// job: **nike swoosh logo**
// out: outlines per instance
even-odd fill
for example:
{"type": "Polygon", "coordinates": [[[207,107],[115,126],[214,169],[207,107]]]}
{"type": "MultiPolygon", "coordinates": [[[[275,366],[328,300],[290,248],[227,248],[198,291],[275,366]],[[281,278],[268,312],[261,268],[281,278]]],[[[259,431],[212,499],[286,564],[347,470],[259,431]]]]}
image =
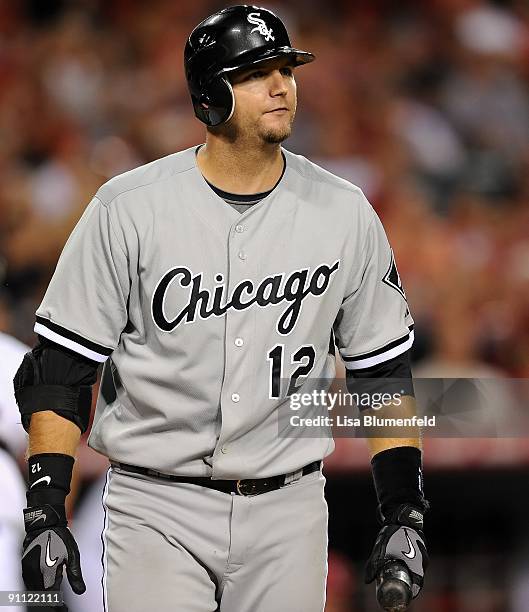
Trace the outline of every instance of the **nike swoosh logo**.
{"type": "Polygon", "coordinates": [[[409,551],[405,552],[401,551],[404,556],[410,560],[415,558],[416,556],[416,550],[413,545],[409,537],[408,533],[406,529],[404,529],[404,531],[407,541],[409,547],[409,551]]]}
{"type": "Polygon", "coordinates": [[[58,557],[54,558],[56,559],[51,559],[50,554],[50,549],[51,533],[49,533],[47,542],[46,549],[45,561],[47,566],[51,568],[52,567],[57,563],[58,559],[58,557]]]}
{"type": "Polygon", "coordinates": [[[31,488],[37,484],[42,481],[45,481],[47,485],[49,485],[51,481],[51,477],[49,476],[44,476],[35,481],[30,487],[31,488]]]}

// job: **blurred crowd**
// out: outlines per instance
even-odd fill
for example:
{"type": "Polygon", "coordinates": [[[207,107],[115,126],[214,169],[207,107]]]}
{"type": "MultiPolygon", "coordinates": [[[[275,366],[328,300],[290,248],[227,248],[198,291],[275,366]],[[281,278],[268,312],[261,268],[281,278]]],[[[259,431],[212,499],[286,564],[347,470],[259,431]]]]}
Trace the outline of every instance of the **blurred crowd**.
{"type": "MultiPolygon", "coordinates": [[[[294,1],[267,4],[286,20],[294,43],[315,53],[318,61],[297,71],[300,100],[296,128],[286,147],[353,181],[363,189],[383,219],[394,248],[417,327],[414,360],[475,368],[488,364],[496,373],[522,377],[529,375],[529,9],[526,1],[442,0],[389,1],[304,0],[302,12],[294,1]]],[[[203,141],[203,127],[193,116],[182,67],[182,49],[189,30],[209,13],[227,4],[213,1],[136,0],[0,0],[0,267],[2,275],[0,328],[32,345],[33,316],[67,236],[97,187],[111,176],[148,161],[203,141]]]]}

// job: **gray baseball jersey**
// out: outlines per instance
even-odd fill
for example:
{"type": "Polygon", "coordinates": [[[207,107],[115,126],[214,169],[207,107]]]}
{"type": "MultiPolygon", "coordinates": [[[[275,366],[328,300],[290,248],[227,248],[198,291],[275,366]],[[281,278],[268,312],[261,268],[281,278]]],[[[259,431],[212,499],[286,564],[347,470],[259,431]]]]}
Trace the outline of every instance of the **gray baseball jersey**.
{"type": "Polygon", "coordinates": [[[115,461],[144,466],[171,474],[233,479],[263,477],[291,472],[312,461],[321,459],[334,449],[329,438],[279,437],[277,416],[291,384],[302,387],[307,378],[333,378],[335,360],[329,349],[331,329],[347,369],[367,368],[408,350],[413,340],[413,325],[392,253],[381,222],[359,188],[283,148],[287,166],[281,181],[269,195],[241,215],[226,203],[206,183],[197,166],[194,147],[114,177],[98,190],[67,242],[37,315],[36,332],[105,365],[113,375],[117,394],[112,398],[100,393],[89,444],[115,461]]]}

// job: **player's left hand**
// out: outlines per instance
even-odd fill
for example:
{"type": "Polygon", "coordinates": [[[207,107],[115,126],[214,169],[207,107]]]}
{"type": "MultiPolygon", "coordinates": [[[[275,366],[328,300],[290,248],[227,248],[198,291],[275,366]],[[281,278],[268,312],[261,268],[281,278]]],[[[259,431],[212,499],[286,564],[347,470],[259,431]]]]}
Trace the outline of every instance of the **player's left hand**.
{"type": "Polygon", "coordinates": [[[365,579],[366,584],[373,582],[388,559],[396,559],[404,563],[408,568],[412,582],[412,594],[413,598],[417,597],[423,585],[425,571],[428,564],[428,558],[423,531],[423,512],[417,508],[403,504],[396,508],[389,517],[385,517],[383,525],[378,535],[372,552],[366,564],[365,579]]]}

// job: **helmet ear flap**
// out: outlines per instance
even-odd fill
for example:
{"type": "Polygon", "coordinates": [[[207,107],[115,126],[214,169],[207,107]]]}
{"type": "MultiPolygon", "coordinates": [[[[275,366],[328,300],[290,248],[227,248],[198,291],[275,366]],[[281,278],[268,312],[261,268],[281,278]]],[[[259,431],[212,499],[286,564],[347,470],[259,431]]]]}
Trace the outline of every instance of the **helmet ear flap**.
{"type": "Polygon", "coordinates": [[[206,90],[198,98],[193,99],[194,105],[195,115],[208,126],[216,126],[229,120],[233,114],[235,105],[235,101],[232,88],[227,77],[222,75],[214,79],[209,83],[206,90]]]}

